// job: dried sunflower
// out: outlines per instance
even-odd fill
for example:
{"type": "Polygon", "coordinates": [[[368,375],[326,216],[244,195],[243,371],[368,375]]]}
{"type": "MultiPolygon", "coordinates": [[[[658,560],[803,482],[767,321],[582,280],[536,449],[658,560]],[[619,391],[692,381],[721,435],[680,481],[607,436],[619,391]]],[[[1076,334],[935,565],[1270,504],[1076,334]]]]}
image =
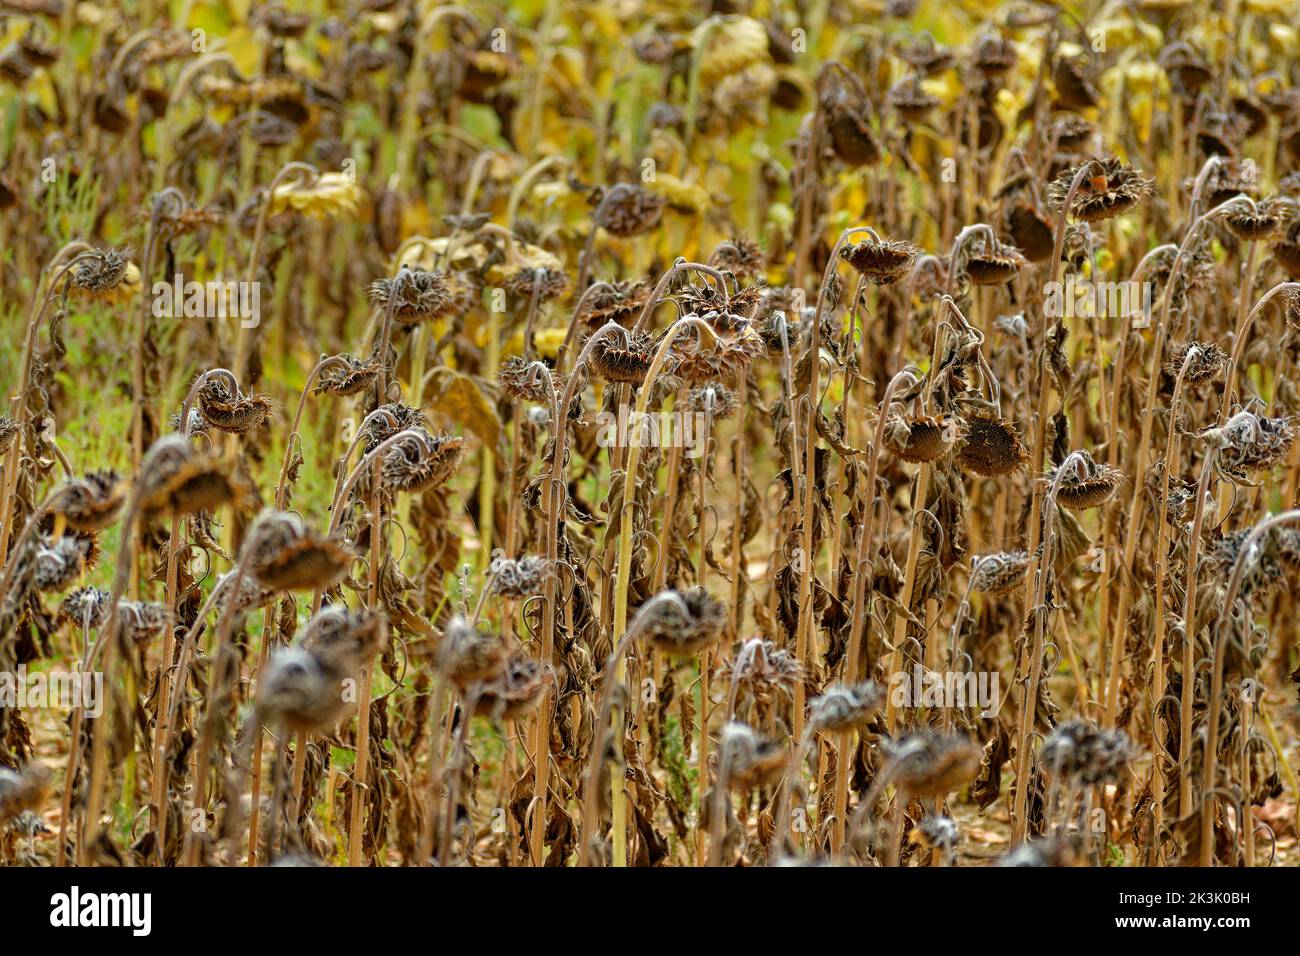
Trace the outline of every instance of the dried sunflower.
{"type": "Polygon", "coordinates": [[[912,76],[903,79],[890,88],[887,97],[887,102],[898,114],[910,123],[919,123],[925,120],[930,112],[939,105],[940,100],[927,92],[918,77],[912,76]]]}
{"type": "Polygon", "coordinates": [[[1269,470],[1285,461],[1294,443],[1295,425],[1290,417],[1271,418],[1258,416],[1248,411],[1242,411],[1231,418],[1220,428],[1207,429],[1201,436],[1218,448],[1218,464],[1230,475],[1243,476],[1249,473],[1269,470]]]}
{"type": "Polygon", "coordinates": [[[1122,729],[1108,730],[1099,729],[1081,720],[1073,720],[1057,726],[1043,743],[1039,758],[1045,768],[1088,786],[1117,782],[1129,763],[1136,755],[1127,735],[1122,729]]]}
{"type": "Polygon", "coordinates": [[[319,733],[331,731],[350,708],[342,683],[343,677],[328,657],[322,658],[299,645],[276,649],[268,660],[258,683],[256,712],[261,723],[300,733],[319,733]]]}
{"type": "Polygon", "coordinates": [[[139,505],[144,514],[167,513],[182,515],[203,511],[211,511],[227,503],[241,501],[246,494],[246,486],[235,472],[235,462],[219,460],[213,455],[195,450],[185,438],[172,434],[159,439],[151,448],[142,465],[138,491],[139,505]]]}
{"type": "Polygon", "coordinates": [[[723,603],[713,598],[700,586],[683,591],[671,590],[661,592],[643,605],[629,629],[634,629],[654,647],[664,653],[676,656],[693,654],[716,642],[721,636],[727,620],[727,612],[723,603]]]}
{"type": "Polygon", "coordinates": [[[456,614],[448,624],[435,652],[437,670],[464,690],[474,684],[491,681],[501,674],[506,665],[505,647],[499,635],[489,634],[480,630],[462,616],[456,614]]]}
{"type": "Polygon", "coordinates": [[[708,264],[714,268],[733,274],[740,280],[749,281],[759,275],[763,267],[764,259],[761,247],[754,240],[734,235],[732,238],[719,244],[709,256],[708,264]]]}
{"type": "Polygon", "coordinates": [[[425,320],[447,315],[452,299],[447,276],[440,272],[416,269],[403,265],[395,277],[373,280],[368,289],[369,302],[377,309],[387,310],[391,308],[394,319],[402,325],[411,326],[425,320]]]}
{"type": "Polygon", "coordinates": [[[516,559],[494,558],[489,567],[489,573],[491,580],[491,592],[495,595],[514,598],[525,598],[541,593],[547,579],[554,572],[554,568],[544,556],[526,556],[516,559]]]}
{"type": "Polygon", "coordinates": [[[983,286],[1004,284],[1015,278],[1027,263],[1025,256],[1015,247],[994,239],[976,246],[964,255],[964,270],[974,284],[983,286]]]}
{"type": "Polygon", "coordinates": [[[589,287],[583,295],[578,315],[579,321],[592,328],[598,328],[613,320],[621,324],[641,311],[652,290],[648,281],[636,281],[598,282],[589,287]]]}
{"type": "Polygon", "coordinates": [[[394,491],[401,491],[413,494],[434,489],[442,485],[451,477],[462,460],[465,448],[465,439],[458,436],[446,435],[434,435],[422,429],[422,437],[410,436],[396,442],[385,451],[381,468],[383,486],[394,491]]]}
{"type": "Polygon", "coordinates": [[[519,269],[506,279],[504,287],[511,295],[529,300],[535,293],[541,303],[559,298],[565,294],[569,285],[569,278],[562,270],[551,268],[519,269]]]}
{"type": "Polygon", "coordinates": [[[1053,254],[1055,246],[1055,239],[1052,225],[1038,209],[1026,200],[1019,198],[1010,203],[1006,212],[1006,228],[1016,248],[1022,251],[1025,258],[1031,262],[1040,262],[1048,260],[1053,254]]]}
{"type": "Polygon", "coordinates": [[[876,164],[881,158],[883,151],[879,141],[870,124],[870,106],[864,95],[844,84],[839,84],[827,98],[823,105],[826,127],[834,155],[848,166],[857,167],[876,164]]]}
{"type": "Polygon", "coordinates": [[[970,583],[971,591],[995,595],[1008,593],[1023,586],[1029,567],[1029,554],[1024,551],[1009,551],[980,556],[974,560],[970,583]]]}
{"type": "Polygon", "coordinates": [[[475,710],[475,716],[486,716],[506,720],[516,720],[526,715],[536,708],[541,701],[546,687],[554,681],[550,671],[528,656],[521,654],[510,658],[499,675],[481,687],[475,710]]]}
{"type": "Polygon", "coordinates": [[[1226,352],[1216,344],[1192,341],[1171,347],[1164,369],[1165,373],[1175,378],[1182,373],[1185,386],[1196,387],[1204,385],[1216,380],[1223,374],[1229,358],[1226,352]]]}
{"type": "Polygon", "coordinates": [[[80,628],[96,629],[106,623],[109,613],[109,591],[92,587],[82,587],[71,592],[64,598],[59,607],[59,616],[80,628]]]}
{"type": "Polygon", "coordinates": [[[674,349],[674,373],[690,384],[699,384],[709,382],[728,383],[736,381],[743,375],[754,360],[766,354],[766,348],[761,337],[752,328],[746,328],[738,333],[719,335],[710,347],[697,339],[690,340],[674,349]]]}
{"type": "Polygon", "coordinates": [[[74,288],[94,294],[104,294],[112,291],[126,278],[132,261],[133,251],[131,247],[100,249],[88,254],[72,271],[71,284],[74,288]]]}
{"type": "Polygon", "coordinates": [[[619,183],[612,186],[600,201],[593,224],[619,238],[628,238],[649,232],[659,225],[667,198],[630,183],[619,183]]]}
{"type": "Polygon", "coordinates": [[[1283,269],[1292,281],[1300,277],[1300,221],[1291,225],[1280,239],[1271,246],[1271,256],[1283,269]]]}
{"type": "Polygon", "coordinates": [[[728,765],[728,784],[730,788],[739,792],[745,792],[773,784],[780,779],[791,756],[786,741],[760,738],[749,726],[734,720],[725,725],[720,746],[728,765]]]}
{"type": "Polygon", "coordinates": [[[986,77],[994,77],[1004,75],[1018,63],[1018,55],[1012,42],[994,33],[984,33],[976,42],[972,57],[972,65],[986,77]]]}
{"type": "Polygon", "coordinates": [[[1086,58],[1078,57],[1061,57],[1055,60],[1052,77],[1058,103],[1064,108],[1081,113],[1098,105],[1100,94],[1090,74],[1086,58]]]}
{"type": "Polygon", "coordinates": [[[386,413],[368,418],[361,430],[362,446],[367,453],[371,452],[383,441],[401,431],[425,427],[426,421],[423,411],[397,402],[380,405],[375,411],[386,413]]]}
{"type": "Polygon", "coordinates": [[[90,535],[66,534],[52,540],[43,538],[37,543],[33,559],[33,583],[39,591],[58,592],[67,588],[83,574],[93,562],[96,552],[94,539],[90,535]]]}
{"type": "Polygon", "coordinates": [[[892,285],[907,275],[922,252],[921,248],[914,243],[904,240],[885,240],[870,238],[849,245],[841,249],[840,256],[868,280],[878,285],[892,285]]]}
{"type": "Polygon", "coordinates": [[[222,378],[209,378],[198,390],[195,396],[195,407],[207,425],[231,434],[244,434],[263,425],[276,404],[266,395],[246,395],[237,392],[232,395],[229,385],[222,378]]]}
{"type": "Polygon", "coordinates": [[[905,461],[919,463],[934,461],[948,453],[959,434],[955,421],[924,415],[910,419],[895,415],[887,422],[885,428],[885,444],[894,455],[905,461]]]}
{"type": "Polygon", "coordinates": [[[990,415],[975,414],[966,416],[963,420],[963,435],[958,447],[957,461],[965,469],[986,477],[997,477],[1009,474],[1022,466],[1028,458],[1028,454],[1014,425],[1007,420],[990,415]]]}
{"type": "Polygon", "coordinates": [[[124,505],[127,491],[126,484],[116,472],[109,470],[88,472],[84,477],[70,482],[65,491],[61,511],[69,527],[76,531],[90,533],[100,531],[114,521],[124,505]]]}
{"type": "Polygon", "coordinates": [[[1225,228],[1237,238],[1243,241],[1267,241],[1273,238],[1286,223],[1296,218],[1296,202],[1288,197],[1266,199],[1257,203],[1247,196],[1241,195],[1230,200],[1218,208],[1225,228]]]}
{"type": "Polygon", "coordinates": [[[655,351],[654,341],[647,332],[626,332],[621,335],[604,335],[594,345],[588,357],[588,364],[597,374],[608,381],[640,385],[644,380],[651,366],[655,351]]]}
{"type": "Polygon", "coordinates": [[[375,356],[363,361],[355,359],[349,354],[344,353],[334,357],[336,361],[322,370],[312,391],[317,394],[330,394],[338,396],[349,396],[354,395],[374,385],[380,370],[380,364],[375,356]]]}
{"type": "MultiPolygon", "coordinates": [[[[1132,209],[1153,191],[1152,180],[1143,177],[1132,167],[1112,156],[1101,160],[1086,160],[1090,166],[1089,173],[1075,194],[1067,214],[1074,219],[1085,222],[1098,222],[1121,215],[1132,209]]],[[[1076,166],[1065,171],[1047,187],[1048,204],[1059,210],[1064,204],[1071,185],[1080,168],[1076,166]]]]}
{"type": "Polygon", "coordinates": [[[978,774],[982,752],[980,748],[962,733],[948,734],[927,728],[884,743],[882,747],[893,763],[892,778],[900,790],[912,796],[938,798],[966,784],[978,774]]]}
{"type": "Polygon", "coordinates": [[[136,601],[123,601],[119,604],[117,627],[119,635],[128,642],[137,644],[159,637],[169,620],[166,609],[162,605],[150,602],[136,601]]]}
{"type": "Polygon", "coordinates": [[[1074,463],[1068,461],[1049,471],[1045,478],[1048,485],[1054,485],[1059,475],[1060,481],[1055,501],[1074,512],[1098,507],[1110,499],[1118,488],[1123,476],[1120,471],[1106,464],[1097,464],[1088,451],[1082,451],[1074,463]],[[1060,471],[1068,466],[1068,471],[1060,471]]]}
{"type": "Polygon", "coordinates": [[[275,590],[313,589],[322,591],[331,588],[345,577],[356,555],[341,536],[320,537],[308,529],[297,515],[282,512],[268,514],[259,518],[250,531],[248,539],[248,568],[263,587],[275,590]]]}
{"type": "Polygon", "coordinates": [[[22,427],[20,423],[6,416],[0,416],[0,454],[7,453],[21,433],[22,427]]]}
{"type": "Polygon", "coordinates": [[[809,705],[809,726],[819,732],[842,732],[862,726],[878,713],[885,699],[885,694],[882,688],[874,682],[869,681],[852,685],[838,684],[826,689],[822,695],[812,700],[809,705]]]}

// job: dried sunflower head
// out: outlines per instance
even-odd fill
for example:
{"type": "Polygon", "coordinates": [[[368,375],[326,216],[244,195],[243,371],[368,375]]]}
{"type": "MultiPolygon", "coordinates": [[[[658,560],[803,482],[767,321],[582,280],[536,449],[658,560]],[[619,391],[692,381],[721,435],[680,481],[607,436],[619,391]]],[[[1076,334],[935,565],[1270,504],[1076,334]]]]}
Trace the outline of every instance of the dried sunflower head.
{"type": "Polygon", "coordinates": [[[1008,205],[1006,216],[1006,228],[1016,248],[1031,262],[1040,262],[1050,259],[1054,251],[1054,232],[1051,224],[1036,207],[1022,198],[1017,198],[1008,205]]]}
{"type": "Polygon", "coordinates": [[[1083,112],[1096,106],[1100,99],[1100,94],[1091,76],[1086,57],[1058,57],[1055,62],[1053,70],[1053,84],[1059,104],[1067,109],[1079,112],[1083,112]]]}
{"type": "Polygon", "coordinates": [[[975,414],[966,416],[963,420],[963,434],[958,446],[957,461],[965,469],[986,477],[997,477],[1007,475],[1021,467],[1028,458],[1028,454],[1014,425],[1010,422],[992,415],[975,414]]]}
{"type": "Polygon", "coordinates": [[[588,357],[588,365],[600,376],[610,382],[641,385],[651,366],[655,352],[655,342],[647,332],[625,332],[621,334],[603,335],[594,345],[588,357]]]}
{"type": "Polygon", "coordinates": [[[1240,195],[1229,200],[1217,208],[1216,213],[1229,233],[1243,241],[1267,241],[1275,237],[1284,225],[1296,218],[1297,207],[1295,201],[1289,197],[1265,199],[1257,203],[1248,196],[1240,195]]]}
{"type": "MultiPolygon", "coordinates": [[[[391,490],[414,494],[431,490],[441,486],[454,474],[464,455],[466,442],[462,437],[450,435],[434,435],[421,428],[422,435],[418,437],[413,435],[397,441],[385,451],[381,468],[383,486],[391,490]]],[[[358,483],[359,487],[367,483],[363,481],[358,483]]]]}
{"type": "Polygon", "coordinates": [[[205,381],[195,394],[195,407],[207,425],[231,434],[244,434],[264,424],[275,405],[268,395],[245,395],[241,393],[232,394],[229,384],[221,378],[214,377],[205,381]]]}
{"type": "Polygon", "coordinates": [[[392,310],[393,318],[402,325],[411,326],[426,320],[444,316],[451,310],[453,299],[448,279],[445,273],[411,268],[404,264],[395,277],[373,280],[368,289],[369,302],[377,309],[392,310]]]}
{"type": "Polygon", "coordinates": [[[513,296],[528,300],[536,293],[539,302],[546,302],[559,298],[565,294],[569,285],[569,279],[564,271],[553,268],[532,268],[517,270],[505,280],[504,288],[513,296]]]}
{"type": "Polygon", "coordinates": [[[1082,451],[1048,472],[1045,479],[1049,486],[1055,486],[1059,479],[1055,501],[1072,511],[1079,511],[1098,507],[1110,499],[1118,488],[1123,476],[1120,471],[1106,464],[1098,464],[1087,451],[1082,451]]]}
{"type": "Polygon", "coordinates": [[[352,610],[339,606],[331,606],[321,610],[307,624],[300,641],[302,648],[312,654],[332,671],[349,676],[381,650],[383,641],[383,614],[371,608],[352,610]]]}
{"type": "Polygon", "coordinates": [[[1181,374],[1185,385],[1192,387],[1202,386],[1218,379],[1224,373],[1228,360],[1228,355],[1217,344],[1192,341],[1171,347],[1164,369],[1167,375],[1175,378],[1181,374]]]}
{"type": "Polygon", "coordinates": [[[869,102],[860,89],[855,89],[847,83],[839,83],[824,99],[823,106],[826,128],[834,155],[848,166],[857,167],[876,164],[883,154],[882,146],[870,123],[871,110],[869,102]]]}
{"type": "Polygon", "coordinates": [[[322,370],[312,391],[317,394],[330,394],[338,396],[352,396],[374,385],[380,370],[380,364],[375,356],[363,361],[355,359],[349,354],[344,353],[333,357],[335,361],[322,370]]]}
{"type": "Polygon", "coordinates": [[[1228,474],[1241,477],[1251,473],[1269,470],[1285,461],[1294,442],[1295,428],[1293,420],[1288,417],[1271,418],[1258,416],[1248,411],[1243,411],[1231,417],[1221,428],[1207,429],[1201,436],[1218,449],[1218,464],[1228,474]]]}
{"type": "Polygon", "coordinates": [[[506,665],[506,649],[499,635],[490,634],[480,630],[462,616],[456,615],[449,622],[435,652],[436,664],[438,670],[463,689],[475,684],[492,680],[501,674],[506,665]]]}
{"type": "Polygon", "coordinates": [[[539,360],[528,360],[521,356],[511,356],[502,363],[498,375],[498,379],[502,393],[511,398],[543,404],[550,404],[553,400],[554,379],[549,367],[539,360]]]}
{"type": "MultiPolygon", "coordinates": [[[[1131,166],[1114,157],[1098,160],[1086,160],[1090,170],[1072,199],[1071,208],[1065,211],[1071,218],[1085,222],[1098,222],[1121,215],[1132,209],[1153,191],[1153,181],[1143,177],[1131,166]]],[[[1063,208],[1071,185],[1080,168],[1076,166],[1066,170],[1048,186],[1047,197],[1050,205],[1057,209],[1063,208]]]]}
{"type": "Polygon", "coordinates": [[[366,453],[371,452],[385,440],[403,430],[423,428],[426,422],[423,412],[418,409],[397,402],[380,405],[376,410],[385,414],[375,414],[364,423],[361,432],[362,446],[366,453]]]}
{"type": "Polygon", "coordinates": [[[127,275],[133,255],[132,247],[97,249],[85,258],[72,270],[71,283],[74,288],[95,294],[103,294],[111,291],[119,285],[127,275]]]}
{"type": "Polygon", "coordinates": [[[489,574],[491,578],[491,591],[494,595],[513,598],[525,598],[541,593],[549,576],[555,573],[552,564],[543,556],[526,556],[516,559],[494,558],[489,567],[489,574]]]}
{"type": "Polygon", "coordinates": [[[964,260],[964,270],[974,284],[984,286],[1005,284],[1015,278],[1027,263],[1025,256],[1015,247],[994,239],[976,246],[965,253],[964,260]]]}
{"type": "Polygon", "coordinates": [[[997,34],[992,32],[981,35],[975,45],[972,57],[972,65],[988,78],[1005,74],[1017,64],[1018,56],[1013,43],[997,34]]]}
{"type": "Polygon", "coordinates": [[[751,281],[761,273],[764,261],[762,250],[756,241],[743,237],[736,236],[717,245],[709,257],[708,264],[718,270],[730,273],[743,281],[751,281]]]}
{"type": "Polygon", "coordinates": [[[1226,583],[1238,561],[1244,565],[1239,588],[1241,595],[1247,597],[1263,596],[1273,592],[1283,581],[1290,562],[1283,558],[1282,538],[1272,529],[1256,541],[1250,552],[1243,555],[1244,545],[1254,529],[1247,528],[1225,534],[1207,547],[1205,555],[1206,565],[1220,582],[1226,583]]]}
{"type": "Polygon", "coordinates": [[[795,655],[785,649],[777,647],[772,641],[761,638],[753,638],[744,645],[739,653],[727,661],[721,670],[722,680],[728,684],[734,681],[757,701],[766,702],[778,694],[789,697],[797,684],[801,683],[805,677],[804,669],[795,655]]]}
{"type": "Polygon", "coordinates": [[[260,517],[250,530],[247,542],[249,570],[263,587],[275,590],[290,590],[301,589],[328,590],[345,577],[355,554],[341,536],[321,537],[309,530],[298,516],[285,512],[273,512],[260,517]]]}
{"type": "Polygon", "coordinates": [[[276,649],[268,660],[259,680],[256,707],[257,719],[263,724],[299,733],[322,733],[332,731],[349,707],[340,674],[329,662],[301,646],[290,646],[276,649]]]}
{"type": "Polygon", "coordinates": [[[754,360],[766,354],[766,348],[760,335],[748,326],[737,332],[718,335],[710,345],[697,337],[678,341],[673,352],[675,373],[688,383],[697,385],[710,382],[731,383],[742,377],[754,360]]]}
{"type": "Polygon", "coordinates": [[[1056,120],[1049,129],[1049,138],[1054,139],[1059,149],[1070,151],[1078,150],[1085,145],[1095,132],[1095,126],[1084,118],[1073,114],[1065,114],[1056,120]]]}
{"type": "Polygon", "coordinates": [[[1008,593],[1023,586],[1029,566],[1029,554],[1024,551],[1008,551],[979,556],[974,560],[970,587],[975,592],[996,595],[1008,593]]]}
{"type": "Polygon", "coordinates": [[[840,253],[841,257],[870,282],[879,285],[892,285],[908,274],[923,250],[913,242],[902,240],[886,240],[869,238],[844,247],[840,253]]]}
{"type": "Polygon", "coordinates": [[[996,865],[1000,867],[1070,867],[1081,864],[1085,859],[1086,849],[1081,835],[1076,832],[1061,832],[1020,844],[998,860],[996,865]]]}
{"type": "MultiPolygon", "coordinates": [[[[1300,222],[1296,222],[1289,227],[1281,238],[1271,246],[1271,256],[1283,269],[1291,280],[1296,280],[1300,275],[1300,222]]],[[[4,442],[0,441],[0,447],[4,442]]]]}
{"type": "Polygon", "coordinates": [[[898,55],[922,76],[934,76],[947,70],[956,64],[956,55],[950,48],[937,44],[932,35],[925,33],[910,43],[905,43],[899,48],[898,55]]]}
{"type": "Polygon", "coordinates": [[[1202,54],[1185,41],[1176,41],[1165,46],[1158,55],[1157,62],[1167,74],[1175,90],[1182,95],[1194,95],[1213,78],[1214,73],[1202,54]]]}
{"type": "Polygon", "coordinates": [[[904,461],[919,463],[934,461],[948,453],[961,435],[957,420],[924,415],[909,419],[896,414],[885,424],[885,444],[893,454],[904,461]]]}
{"type": "Polygon", "coordinates": [[[885,694],[882,688],[873,681],[853,685],[837,684],[829,688],[820,696],[811,701],[809,707],[809,725],[818,732],[837,732],[851,730],[868,722],[879,710],[885,699],[885,694]]]}
{"type": "Polygon", "coordinates": [[[919,77],[911,76],[896,83],[889,91],[887,101],[892,108],[908,122],[917,123],[924,121],[930,112],[939,105],[940,100],[925,90],[919,77]]]}
{"type": "Polygon", "coordinates": [[[724,726],[720,746],[720,758],[727,766],[727,782],[730,788],[738,792],[745,792],[774,783],[779,780],[791,755],[786,740],[763,739],[746,724],[733,720],[724,726]]]}
{"type": "Polygon", "coordinates": [[[892,778],[900,790],[912,796],[937,798],[968,783],[978,773],[982,754],[981,748],[962,733],[947,734],[927,727],[881,745],[893,763],[892,778]]]}
{"type": "Polygon", "coordinates": [[[124,505],[127,491],[127,485],[115,471],[109,470],[88,472],[83,478],[71,481],[65,491],[61,511],[69,527],[76,531],[90,533],[102,530],[114,521],[124,505]]]}
{"type": "Polygon", "coordinates": [[[242,501],[247,492],[244,482],[235,474],[235,462],[220,460],[209,454],[195,450],[184,437],[172,434],[161,438],[151,447],[142,464],[138,490],[139,506],[145,514],[170,513],[183,515],[201,511],[211,511],[227,503],[242,501]]]}
{"type": "Polygon", "coordinates": [[[94,540],[90,535],[66,534],[52,540],[42,537],[35,548],[33,582],[38,591],[58,592],[66,589],[86,571],[94,553],[94,540]]]}
{"type": "Polygon", "coordinates": [[[1057,726],[1044,742],[1039,757],[1041,765],[1049,770],[1089,786],[1117,782],[1128,764],[1136,755],[1126,733],[1122,730],[1105,730],[1097,728],[1081,720],[1073,720],[1057,726]]]}
{"type": "Polygon", "coordinates": [[[649,232],[658,226],[667,202],[666,197],[629,183],[618,183],[611,187],[599,202],[593,224],[620,238],[628,238],[649,232]]]}
{"type": "Polygon", "coordinates": [[[169,622],[167,611],[162,605],[150,602],[138,601],[122,601],[118,608],[117,631],[120,637],[129,643],[139,644],[159,637],[169,622]]]}
{"type": "Polygon", "coordinates": [[[730,417],[738,409],[738,400],[736,394],[730,389],[718,383],[710,383],[690,390],[683,398],[681,407],[683,411],[708,416],[711,420],[718,421],[730,417]]]}
{"type": "Polygon", "coordinates": [[[648,281],[634,281],[598,282],[589,287],[583,295],[577,319],[594,330],[612,321],[623,324],[642,310],[652,290],[648,281]]]}
{"type": "Polygon", "coordinates": [[[667,654],[678,656],[693,654],[716,642],[721,636],[727,620],[726,608],[721,602],[713,598],[702,587],[694,587],[683,591],[669,589],[653,597],[642,606],[629,628],[647,640],[655,648],[667,654]]]}
{"type": "Polygon", "coordinates": [[[476,715],[508,720],[516,720],[526,715],[536,708],[543,698],[546,687],[554,681],[552,672],[524,653],[510,658],[499,675],[481,687],[475,710],[476,715]]]}
{"type": "Polygon", "coordinates": [[[110,594],[105,590],[92,587],[82,587],[71,592],[64,598],[59,607],[60,616],[79,628],[97,629],[107,621],[110,608],[109,603],[110,594]]]}

